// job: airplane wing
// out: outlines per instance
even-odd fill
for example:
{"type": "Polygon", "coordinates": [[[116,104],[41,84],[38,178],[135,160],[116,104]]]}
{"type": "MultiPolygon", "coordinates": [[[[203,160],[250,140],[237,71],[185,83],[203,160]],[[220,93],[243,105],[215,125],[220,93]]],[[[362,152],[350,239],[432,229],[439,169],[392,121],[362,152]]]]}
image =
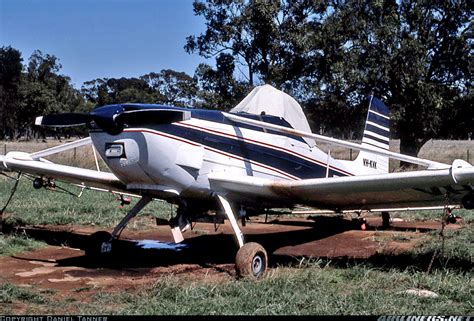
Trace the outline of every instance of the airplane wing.
{"type": "Polygon", "coordinates": [[[39,176],[43,176],[73,183],[85,186],[117,191],[126,191],[126,187],[113,173],[103,172],[76,167],[56,164],[40,159],[36,160],[31,156],[35,155],[22,152],[10,152],[5,155],[0,155],[0,171],[8,170],[13,171],[23,172],[39,176]]]}
{"type": "Polygon", "coordinates": [[[303,204],[325,209],[350,210],[361,209],[373,210],[383,208],[412,207],[444,205],[446,192],[449,194],[451,204],[460,203],[463,198],[474,194],[474,167],[464,161],[456,160],[450,168],[372,175],[310,179],[294,181],[278,180],[271,180],[253,177],[233,177],[221,174],[213,174],[209,178],[212,187],[230,198],[252,194],[255,199],[272,202],[278,201],[289,204],[303,204]]]}

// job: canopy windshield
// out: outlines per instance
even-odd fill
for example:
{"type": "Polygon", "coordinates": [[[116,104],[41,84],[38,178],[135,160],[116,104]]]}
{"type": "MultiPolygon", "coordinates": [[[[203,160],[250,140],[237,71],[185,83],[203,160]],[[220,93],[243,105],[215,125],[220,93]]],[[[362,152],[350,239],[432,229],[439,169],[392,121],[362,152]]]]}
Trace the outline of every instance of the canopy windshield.
{"type": "MultiPolygon", "coordinates": [[[[268,115],[271,115],[283,118],[295,129],[311,133],[311,130],[307,120],[301,107],[296,100],[287,94],[269,85],[265,85],[255,87],[241,102],[230,111],[232,113],[246,113],[259,115],[263,112],[268,115]]],[[[315,146],[315,140],[308,138],[303,138],[310,146],[315,146]]]]}

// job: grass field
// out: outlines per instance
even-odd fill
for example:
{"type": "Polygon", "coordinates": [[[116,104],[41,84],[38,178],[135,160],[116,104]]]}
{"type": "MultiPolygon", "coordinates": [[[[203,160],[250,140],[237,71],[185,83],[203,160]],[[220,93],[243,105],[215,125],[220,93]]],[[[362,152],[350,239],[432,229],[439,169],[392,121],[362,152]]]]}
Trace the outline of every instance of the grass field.
{"type": "MultiPolygon", "coordinates": [[[[0,314],[18,313],[18,306],[23,306],[21,313],[131,314],[169,314],[200,315],[229,314],[233,315],[356,314],[472,315],[474,311],[474,284],[472,267],[474,262],[474,211],[457,211],[463,218],[463,228],[446,232],[445,251],[436,255],[440,263],[429,273],[414,262],[411,267],[374,266],[369,263],[356,263],[338,264],[325,260],[307,260],[301,264],[282,265],[272,268],[264,279],[257,281],[236,280],[230,277],[224,280],[204,282],[180,278],[172,274],[158,278],[153,284],[128,291],[110,292],[97,291],[87,302],[82,302],[73,296],[57,296],[54,291],[16,285],[6,282],[0,276],[0,314]],[[439,298],[426,298],[409,295],[404,292],[412,287],[433,291],[439,294],[439,298]],[[451,260],[467,262],[472,268],[442,267],[451,260]]],[[[69,224],[112,228],[125,214],[128,209],[120,209],[112,194],[94,192],[86,190],[80,198],[65,194],[33,189],[30,181],[23,177],[16,194],[6,212],[5,224],[13,226],[24,225],[69,224]]],[[[22,235],[0,234],[0,255],[7,256],[47,246],[43,243],[22,235]]],[[[419,255],[430,255],[441,250],[438,232],[424,233],[423,241],[411,253],[414,258],[419,255]]],[[[168,218],[173,214],[175,209],[167,203],[156,201],[139,215],[168,218]]],[[[440,212],[422,212],[394,213],[393,216],[419,220],[440,218],[440,212]]],[[[9,195],[13,181],[0,176],[0,207],[4,205],[9,195]]],[[[435,150],[445,150],[450,143],[446,142],[426,153],[442,157],[443,153],[435,150]]],[[[127,229],[139,229],[143,227],[141,220],[133,220],[127,229]]],[[[466,154],[466,144],[461,146],[458,157],[466,154]]],[[[78,189],[65,185],[69,190],[79,193],[78,189]]],[[[29,146],[33,149],[41,149],[45,146],[29,146]]],[[[81,292],[88,289],[78,288],[73,291],[81,292]]],[[[471,141],[467,145],[474,154],[471,141]]],[[[8,146],[21,149],[23,146],[8,146]]]]}
{"type": "MultiPolygon", "coordinates": [[[[474,312],[473,271],[437,268],[428,274],[415,264],[411,268],[374,267],[370,263],[344,266],[334,265],[329,261],[310,261],[300,265],[280,266],[271,270],[266,278],[257,282],[229,279],[223,282],[184,281],[172,275],[160,278],[153,284],[133,291],[96,293],[90,302],[83,303],[74,298],[50,299],[55,294],[44,290],[37,290],[6,283],[0,284],[0,304],[7,309],[6,313],[15,313],[15,304],[22,303],[29,305],[25,313],[48,313],[71,312],[97,314],[241,314],[247,315],[258,314],[266,315],[281,314],[448,314],[465,315],[474,312]],[[403,292],[411,288],[420,288],[434,291],[440,295],[437,299],[416,297],[403,292]]],[[[91,225],[99,227],[112,227],[124,214],[126,209],[119,209],[112,195],[86,190],[80,199],[64,194],[51,195],[50,191],[32,189],[30,181],[23,180],[8,210],[7,223],[17,225],[30,224],[68,224],[91,225]]],[[[460,211],[465,225],[462,229],[448,232],[444,255],[436,258],[445,262],[459,259],[473,263],[474,251],[473,245],[474,233],[472,226],[474,219],[474,211],[460,211]]],[[[47,245],[21,235],[0,235],[0,255],[11,255],[47,245]]],[[[413,255],[430,254],[439,249],[439,240],[436,232],[424,236],[425,240],[413,251],[413,255]]],[[[161,202],[156,202],[140,215],[169,218],[171,209],[169,205],[161,202]]],[[[0,183],[0,204],[4,204],[13,182],[2,179],[0,183]]],[[[420,212],[416,213],[396,213],[395,216],[413,216],[419,219],[439,217],[439,213],[420,212]]],[[[135,229],[141,228],[139,220],[134,220],[128,228],[135,229]]]]}
{"type": "MultiPolygon", "coordinates": [[[[54,192],[43,189],[37,190],[33,188],[31,181],[24,177],[18,187],[17,191],[6,212],[11,214],[6,217],[6,224],[21,225],[60,224],[72,224],[113,227],[124,217],[130,207],[120,208],[116,196],[110,193],[104,193],[86,189],[80,197],[76,197],[58,190],[54,192]]],[[[147,206],[139,215],[150,215],[169,219],[175,210],[169,203],[157,200],[147,206]]],[[[5,204],[15,181],[0,177],[0,205],[5,204]]],[[[74,186],[58,182],[58,186],[63,187],[74,194],[79,195],[80,189],[74,186]]],[[[128,227],[133,229],[140,228],[133,220],[128,227]]],[[[138,200],[132,198],[132,205],[138,200]]]]}
{"type": "Polygon", "coordinates": [[[190,281],[177,283],[176,278],[172,275],[158,279],[152,286],[142,288],[136,291],[127,291],[115,293],[100,292],[94,295],[89,302],[85,303],[71,297],[60,300],[52,300],[50,291],[36,291],[8,284],[0,284],[0,303],[7,303],[11,305],[16,302],[28,303],[27,313],[59,313],[72,310],[79,314],[108,314],[215,315],[221,314],[232,315],[330,315],[337,314],[364,315],[383,314],[398,315],[402,314],[431,315],[471,315],[473,310],[473,288],[472,275],[449,270],[437,271],[430,274],[415,271],[381,270],[362,265],[345,268],[337,268],[312,262],[300,267],[280,267],[275,269],[264,279],[258,282],[239,280],[231,280],[217,284],[190,281]],[[420,287],[434,291],[439,294],[439,298],[422,298],[403,293],[406,289],[420,287]]]}

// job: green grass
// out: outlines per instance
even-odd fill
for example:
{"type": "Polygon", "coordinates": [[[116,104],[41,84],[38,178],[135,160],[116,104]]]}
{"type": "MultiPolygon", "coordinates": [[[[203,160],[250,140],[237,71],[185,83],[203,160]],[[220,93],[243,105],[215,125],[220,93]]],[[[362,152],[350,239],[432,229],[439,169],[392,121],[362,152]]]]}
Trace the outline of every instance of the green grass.
{"type": "MultiPolygon", "coordinates": [[[[390,212],[391,218],[401,218],[407,221],[419,221],[434,220],[439,221],[443,215],[443,211],[440,209],[436,210],[411,211],[401,212],[390,212]]],[[[474,210],[458,209],[454,209],[452,213],[462,218],[462,223],[467,224],[474,223],[474,210]]]]}
{"type": "Polygon", "coordinates": [[[8,256],[37,249],[46,246],[46,244],[42,242],[26,237],[28,236],[14,234],[6,235],[0,233],[0,256],[8,256]]]}
{"type": "MultiPolygon", "coordinates": [[[[437,315],[467,315],[473,312],[473,284],[470,274],[453,271],[438,271],[432,274],[396,270],[384,271],[365,266],[356,266],[348,269],[307,265],[302,268],[278,268],[268,277],[260,281],[231,280],[218,283],[188,282],[179,282],[171,276],[158,279],[153,286],[134,292],[127,291],[113,293],[99,292],[93,296],[91,304],[73,303],[78,313],[91,313],[153,315],[332,315],[414,314],[437,315]],[[403,293],[408,289],[417,287],[430,290],[439,294],[439,298],[423,298],[403,293]]],[[[59,302],[46,308],[53,311],[62,305],[59,302]]]]}
{"type": "Polygon", "coordinates": [[[470,315],[474,308],[474,297],[472,275],[449,270],[439,271],[429,274],[419,272],[392,270],[385,271],[368,266],[361,265],[348,268],[338,268],[310,263],[299,268],[280,267],[271,271],[269,276],[260,281],[232,280],[217,283],[198,281],[187,282],[178,280],[173,276],[162,277],[151,286],[134,291],[112,292],[97,291],[91,298],[90,302],[83,302],[73,297],[51,300],[45,298],[46,293],[37,293],[8,284],[0,285],[0,303],[24,302],[33,303],[30,311],[41,311],[48,313],[72,312],[82,314],[194,315],[348,315],[371,315],[375,314],[404,315],[470,315]],[[408,289],[417,287],[439,293],[439,298],[423,298],[404,293],[408,289]]]}
{"type": "Polygon", "coordinates": [[[20,304],[24,307],[22,313],[27,314],[42,314],[45,309],[50,309],[48,308],[53,302],[48,298],[55,292],[50,290],[38,291],[33,289],[33,287],[21,287],[8,283],[0,283],[0,314],[18,314],[18,311],[14,309],[20,304]]]}
{"type": "MultiPolygon", "coordinates": [[[[132,204],[119,209],[119,203],[114,195],[110,193],[89,190],[85,190],[80,198],[76,197],[64,193],[51,191],[43,189],[38,190],[34,189],[31,182],[27,178],[22,178],[15,195],[5,213],[11,214],[6,217],[6,223],[16,225],[33,225],[50,224],[57,225],[68,224],[91,225],[106,227],[113,227],[124,217],[129,209],[137,202],[137,198],[132,199],[132,204]]],[[[154,201],[143,210],[139,215],[148,215],[156,217],[169,218],[174,211],[174,207],[162,201],[154,201]]],[[[0,180],[0,205],[2,208],[10,195],[10,191],[14,184],[14,180],[8,180],[2,177],[0,180]]],[[[81,189],[65,183],[57,182],[58,185],[78,195],[81,189]]],[[[139,228],[132,223],[128,228],[139,228]]]]}
{"type": "Polygon", "coordinates": [[[431,254],[436,253],[436,257],[442,264],[446,265],[450,263],[450,261],[459,262],[465,262],[465,264],[470,264],[474,267],[474,229],[471,223],[463,228],[455,230],[444,230],[444,247],[443,245],[443,241],[439,234],[439,231],[427,233],[423,237],[422,242],[412,251],[415,256],[426,254],[431,254]]]}
{"type": "MultiPolygon", "coordinates": [[[[419,267],[398,268],[371,265],[369,261],[353,266],[311,260],[298,266],[281,266],[269,270],[267,278],[257,281],[236,280],[229,276],[218,282],[186,281],[175,274],[158,278],[153,285],[120,292],[107,292],[96,289],[88,302],[82,302],[77,296],[88,295],[89,287],[70,289],[71,296],[60,296],[33,288],[25,288],[7,283],[0,284],[0,310],[15,314],[16,303],[27,307],[27,313],[129,314],[200,315],[225,314],[261,315],[316,314],[385,314],[466,315],[474,312],[473,270],[459,269],[448,264],[438,266],[429,273],[419,267]],[[421,288],[439,293],[439,298],[422,298],[403,293],[410,288],[421,288]]],[[[122,218],[130,207],[119,209],[113,194],[85,191],[80,199],[64,194],[32,189],[31,182],[23,179],[13,200],[7,211],[8,215],[7,222],[11,224],[73,224],[112,227],[122,218]]],[[[455,211],[464,218],[462,229],[445,231],[446,240],[444,253],[436,258],[444,263],[455,260],[473,263],[474,211],[455,211]]],[[[0,235],[0,255],[10,255],[39,247],[44,244],[20,235],[0,235]]],[[[440,249],[440,241],[436,232],[426,233],[418,247],[410,255],[429,255],[440,249]]],[[[153,202],[140,215],[156,216],[169,218],[173,209],[170,205],[162,202],[153,202]]],[[[409,212],[399,215],[405,219],[437,219],[441,217],[440,211],[428,212],[409,212]]],[[[13,181],[0,179],[0,205],[4,204],[8,197],[13,181]]],[[[403,241],[402,236],[395,235],[395,240],[403,241]]],[[[74,186],[62,185],[73,191],[74,186]]]]}
{"type": "Polygon", "coordinates": [[[0,303],[11,303],[15,301],[20,301],[28,303],[39,304],[44,304],[48,303],[48,299],[43,295],[36,292],[28,288],[24,288],[20,287],[7,283],[2,283],[0,286],[0,303]]]}

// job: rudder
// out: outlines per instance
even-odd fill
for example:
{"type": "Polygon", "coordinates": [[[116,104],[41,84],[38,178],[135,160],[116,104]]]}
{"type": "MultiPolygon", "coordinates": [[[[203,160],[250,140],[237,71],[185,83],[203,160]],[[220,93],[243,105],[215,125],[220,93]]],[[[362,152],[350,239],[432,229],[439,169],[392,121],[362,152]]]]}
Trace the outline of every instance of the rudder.
{"type": "MultiPolygon", "coordinates": [[[[362,141],[362,146],[367,146],[387,151],[389,150],[390,132],[390,122],[389,109],[382,101],[371,95],[362,141]]],[[[379,174],[388,173],[389,169],[389,160],[388,156],[383,156],[365,151],[360,151],[359,155],[354,161],[360,174],[379,174]]]]}

